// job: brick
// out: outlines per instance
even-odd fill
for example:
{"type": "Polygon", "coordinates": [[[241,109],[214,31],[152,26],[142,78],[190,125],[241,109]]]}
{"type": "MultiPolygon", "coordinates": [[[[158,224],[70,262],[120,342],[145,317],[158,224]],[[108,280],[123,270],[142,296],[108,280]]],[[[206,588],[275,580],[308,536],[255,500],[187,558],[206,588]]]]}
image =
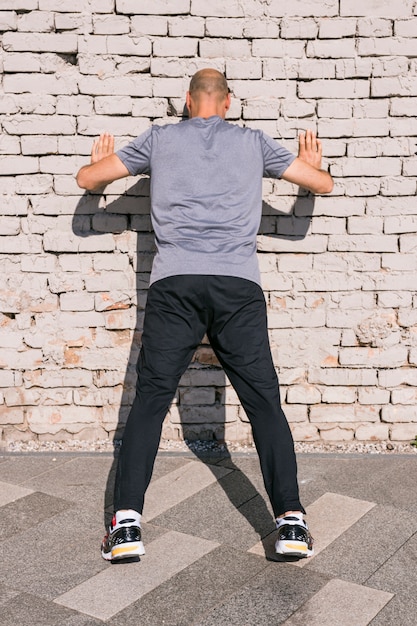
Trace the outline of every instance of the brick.
{"type": "Polygon", "coordinates": [[[417,97],[401,97],[399,98],[392,98],[390,101],[390,116],[405,116],[414,117],[417,103],[417,97]]]}
{"type": "Polygon", "coordinates": [[[314,39],[317,37],[318,27],[316,20],[305,18],[285,18],[281,20],[280,29],[280,37],[286,39],[314,39]]]}
{"type": "Polygon", "coordinates": [[[400,37],[415,37],[417,26],[417,19],[416,17],[410,18],[402,20],[396,20],[394,23],[394,35],[400,37]]]}
{"type": "Polygon", "coordinates": [[[268,14],[272,17],[282,17],[287,15],[305,17],[337,16],[339,12],[338,0],[322,0],[319,4],[313,0],[294,0],[290,5],[284,0],[271,0],[268,7],[268,14]]]}
{"type": "Polygon", "coordinates": [[[0,32],[8,31],[17,29],[17,14],[13,11],[0,11],[0,32]]]}
{"type": "Polygon", "coordinates": [[[198,43],[195,38],[175,37],[171,37],[169,38],[155,38],[153,42],[153,55],[156,56],[170,57],[174,56],[181,57],[192,57],[196,55],[198,43]]]}
{"type": "Polygon", "coordinates": [[[293,78],[297,78],[298,74],[298,60],[294,59],[278,59],[270,58],[262,60],[263,70],[263,77],[265,80],[288,79],[293,78]]]}
{"type": "Polygon", "coordinates": [[[383,218],[370,217],[366,216],[360,217],[349,217],[348,219],[347,232],[350,234],[365,234],[380,235],[383,233],[384,223],[383,218]]]}
{"type": "Polygon", "coordinates": [[[207,17],[211,17],[211,16],[223,18],[245,17],[245,10],[241,3],[237,0],[231,0],[227,3],[222,2],[222,0],[213,0],[209,4],[201,0],[191,0],[191,14],[207,17]]]}
{"type": "Polygon", "coordinates": [[[417,118],[391,118],[390,123],[390,133],[393,137],[398,136],[404,136],[417,135],[417,118]]]}
{"type": "Polygon", "coordinates": [[[341,39],[336,47],[333,39],[327,40],[318,40],[308,42],[306,51],[307,57],[328,58],[337,58],[356,57],[355,39],[341,39]]]}
{"type": "Polygon", "coordinates": [[[20,143],[19,138],[5,135],[0,135],[0,154],[6,154],[10,155],[14,154],[15,155],[20,154],[21,150],[20,149],[20,143]]]}
{"type": "MultiPolygon", "coordinates": [[[[141,15],[139,16],[132,16],[131,21],[131,31],[133,35],[147,35],[164,36],[168,34],[168,21],[166,17],[153,15],[141,15]]],[[[188,20],[189,18],[184,18],[188,20]]]]}
{"type": "Polygon", "coordinates": [[[69,134],[71,135],[75,133],[76,123],[72,117],[60,115],[60,116],[21,115],[20,115],[3,120],[2,124],[7,133],[19,135],[36,135],[41,134],[50,135],[69,134]]]}
{"type": "Polygon", "coordinates": [[[356,405],[340,405],[336,404],[334,405],[328,405],[312,406],[310,410],[310,421],[313,423],[318,423],[327,424],[332,422],[337,423],[375,422],[379,421],[379,407],[372,407],[356,405]]]}
{"type": "Polygon", "coordinates": [[[240,19],[226,18],[207,18],[205,21],[205,34],[209,37],[221,37],[242,38],[243,34],[244,20],[240,19]]]}
{"type": "Polygon", "coordinates": [[[292,434],[294,441],[299,442],[318,441],[320,437],[317,427],[311,424],[305,423],[307,424],[297,424],[291,425],[292,434]]]}
{"type": "Polygon", "coordinates": [[[268,38],[274,38],[279,36],[279,27],[277,21],[259,18],[253,19],[246,19],[244,24],[243,35],[244,37],[253,38],[259,38],[263,37],[268,38]]]}
{"type": "Polygon", "coordinates": [[[408,16],[412,15],[412,0],[398,0],[395,4],[390,1],[392,0],[369,0],[365,3],[360,0],[340,0],[340,16],[373,16],[377,15],[383,17],[395,17],[408,16]]]}
{"type": "Polygon", "coordinates": [[[371,159],[365,158],[345,159],[341,159],[335,164],[331,166],[331,172],[333,176],[391,176],[396,176],[401,174],[401,164],[398,159],[386,157],[381,157],[379,158],[371,159]]]}
{"type": "Polygon", "coordinates": [[[122,95],[146,97],[152,96],[152,84],[149,78],[142,78],[139,81],[137,78],[121,76],[117,78],[101,78],[90,77],[86,78],[82,77],[79,81],[80,92],[84,94],[97,95],[112,95],[115,93],[122,95]]]}
{"type": "Polygon", "coordinates": [[[85,13],[76,13],[72,14],[66,13],[55,13],[55,27],[56,31],[62,31],[69,30],[74,31],[81,34],[91,32],[93,27],[92,24],[92,16],[85,13]]]}
{"type": "Polygon", "coordinates": [[[21,139],[21,149],[23,155],[38,155],[52,153],[57,153],[57,138],[52,136],[33,135],[31,136],[23,136],[21,139]]]}
{"type": "Polygon", "coordinates": [[[19,33],[9,32],[4,34],[3,41],[3,47],[5,51],[19,51],[42,52],[67,53],[76,53],[78,49],[77,35],[67,34],[57,34],[19,33]]]}
{"type": "Polygon", "coordinates": [[[358,389],[358,396],[360,404],[368,404],[372,405],[377,404],[387,404],[390,399],[390,393],[388,390],[384,389],[369,387],[362,387],[358,389]]]}
{"type": "Polygon", "coordinates": [[[118,35],[125,34],[130,32],[130,19],[124,16],[109,14],[99,15],[93,16],[93,33],[99,35],[105,34],[114,35],[118,35]]]}
{"type": "Polygon", "coordinates": [[[393,425],[390,429],[390,439],[393,441],[398,441],[400,442],[405,441],[410,442],[415,440],[417,429],[415,424],[411,423],[409,424],[397,424],[393,425]]]}
{"type": "Polygon", "coordinates": [[[333,98],[337,99],[354,98],[369,98],[370,86],[368,81],[360,80],[326,80],[318,79],[307,82],[301,82],[298,87],[299,97],[304,98],[333,98]]]}
{"type": "MultiPolygon", "coordinates": [[[[173,17],[168,20],[169,37],[204,37],[205,31],[205,19],[198,17],[173,17]]],[[[164,31],[163,35],[166,35],[164,31]]]]}
{"type": "MultiPolygon", "coordinates": [[[[250,43],[244,39],[240,40],[233,40],[219,39],[205,39],[199,42],[199,52],[201,57],[214,58],[222,57],[243,58],[249,58],[251,55],[250,43]]],[[[260,56],[254,53],[253,53],[254,56],[260,56]]]]}
{"type": "Polygon", "coordinates": [[[39,434],[56,434],[63,428],[68,432],[76,433],[82,429],[85,425],[93,423],[100,423],[100,418],[99,409],[95,408],[90,408],[87,412],[83,406],[78,407],[74,406],[58,406],[56,407],[35,407],[27,409],[27,420],[30,427],[33,432],[39,434]]]}
{"type": "Polygon", "coordinates": [[[33,173],[37,173],[39,170],[39,161],[37,157],[14,156],[8,156],[0,155],[0,170],[2,175],[11,175],[33,173]]]}
{"type": "Polygon", "coordinates": [[[318,36],[322,39],[337,39],[345,37],[352,37],[356,36],[357,20],[348,18],[334,18],[330,19],[322,19],[319,23],[319,31],[318,36]]]}
{"type": "Polygon", "coordinates": [[[17,27],[19,31],[36,33],[45,32],[50,32],[54,30],[54,15],[46,11],[33,11],[29,13],[19,15],[17,23],[17,27]]]}
{"type": "Polygon", "coordinates": [[[25,176],[20,176],[16,177],[16,193],[21,194],[42,194],[51,193],[53,189],[53,177],[48,175],[42,174],[37,175],[25,176]]]}
{"type": "Polygon", "coordinates": [[[353,109],[353,104],[351,100],[332,100],[320,100],[317,105],[318,117],[329,118],[337,118],[344,119],[352,117],[353,109]]]}
{"type": "Polygon", "coordinates": [[[74,292],[70,293],[62,293],[60,296],[60,309],[63,311],[90,311],[94,310],[94,296],[91,294],[83,292],[74,292]]]}
{"type": "Polygon", "coordinates": [[[381,194],[387,196],[407,196],[414,195],[416,191],[416,180],[400,177],[396,178],[392,177],[392,178],[387,177],[381,181],[381,194]]]}
{"type": "Polygon", "coordinates": [[[373,97],[400,96],[417,96],[417,78],[412,76],[406,77],[379,78],[373,78],[371,88],[373,97]]]}
{"type": "Polygon", "coordinates": [[[19,408],[10,409],[9,407],[0,406],[0,424],[24,424],[24,413],[23,409],[19,408]]]}
{"type": "Polygon", "coordinates": [[[280,58],[286,56],[294,58],[302,58],[304,55],[304,42],[300,41],[269,39],[255,39],[252,44],[252,55],[255,57],[276,57],[280,58]]]}
{"type": "Polygon", "coordinates": [[[0,195],[0,215],[22,216],[27,215],[28,211],[28,200],[25,198],[20,198],[13,196],[12,197],[0,195]]]}
{"type": "MultiPolygon", "coordinates": [[[[176,0],[173,2],[170,0],[152,0],[152,2],[142,2],[140,8],[140,13],[144,15],[169,15],[188,14],[190,10],[190,0],[176,0]]],[[[138,13],[138,6],[136,0],[116,0],[116,13],[132,14],[134,15],[138,13]]]]}
{"type": "Polygon", "coordinates": [[[367,17],[357,20],[357,24],[358,34],[361,37],[391,37],[393,34],[393,29],[392,20],[380,17],[367,17]]]}
{"type": "Polygon", "coordinates": [[[310,59],[306,60],[300,60],[298,71],[300,79],[328,79],[335,78],[336,74],[336,67],[335,62],[326,60],[314,59],[310,59]]]}
{"type": "Polygon", "coordinates": [[[380,424],[366,424],[358,427],[355,432],[355,439],[362,441],[367,441],[371,442],[376,441],[384,441],[389,439],[389,430],[388,425],[380,424]]]}
{"type": "Polygon", "coordinates": [[[28,11],[35,10],[38,8],[38,0],[1,0],[0,6],[0,10],[28,11]]]}
{"type": "Polygon", "coordinates": [[[324,388],[322,391],[322,402],[328,404],[351,404],[356,402],[357,398],[357,393],[355,387],[344,387],[336,386],[334,387],[324,388]]]}
{"type": "Polygon", "coordinates": [[[374,65],[371,59],[363,58],[350,58],[344,59],[336,59],[336,79],[366,78],[369,79],[372,74],[374,65]]]}
{"type": "Polygon", "coordinates": [[[341,365],[375,367],[396,367],[407,364],[407,348],[404,346],[395,346],[388,348],[373,348],[367,347],[345,348],[341,348],[339,357],[341,365]]]}
{"type": "Polygon", "coordinates": [[[302,385],[292,386],[288,389],[286,400],[287,403],[304,404],[317,404],[321,402],[321,394],[319,390],[315,387],[311,385],[306,384],[302,385]]]}
{"type": "MultiPolygon", "coordinates": [[[[405,406],[397,405],[395,406],[387,406],[382,408],[382,421],[391,423],[412,422],[417,422],[417,406],[405,406]]],[[[415,428],[417,429],[417,425],[415,428]]]]}
{"type": "Polygon", "coordinates": [[[370,56],[416,56],[417,44],[416,40],[408,37],[391,37],[389,38],[359,38],[358,43],[358,54],[363,57],[370,56]]]}
{"type": "MultiPolygon", "coordinates": [[[[150,56],[152,49],[152,45],[150,40],[146,37],[133,38],[126,35],[116,35],[107,37],[107,50],[108,54],[114,54],[134,56],[150,56]]],[[[141,76],[141,82],[143,79],[141,76]]]]}
{"type": "Polygon", "coordinates": [[[108,37],[99,35],[79,35],[78,38],[78,49],[79,55],[94,55],[107,54],[107,43],[108,37]]]}
{"type": "Polygon", "coordinates": [[[132,112],[132,99],[128,96],[99,96],[94,99],[94,106],[95,112],[99,115],[113,115],[111,114],[127,115],[132,112]]]}
{"type": "Polygon", "coordinates": [[[414,388],[405,387],[400,389],[395,389],[391,392],[392,404],[397,405],[395,404],[408,405],[415,405],[417,402],[417,390],[414,388]]]}

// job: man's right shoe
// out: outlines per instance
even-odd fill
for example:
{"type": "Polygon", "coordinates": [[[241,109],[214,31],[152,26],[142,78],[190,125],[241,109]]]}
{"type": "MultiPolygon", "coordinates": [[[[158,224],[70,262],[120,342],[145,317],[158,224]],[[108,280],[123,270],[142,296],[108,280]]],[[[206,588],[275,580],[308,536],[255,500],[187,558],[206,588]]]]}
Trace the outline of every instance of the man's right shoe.
{"type": "Polygon", "coordinates": [[[275,544],[275,550],[277,554],[294,557],[303,558],[312,556],[314,552],[313,547],[313,540],[302,514],[291,514],[285,517],[277,519],[278,538],[275,544]]]}
{"type": "Polygon", "coordinates": [[[129,511],[117,511],[114,515],[108,531],[102,542],[101,553],[104,559],[109,561],[118,560],[144,555],[145,551],[141,537],[140,518],[140,514],[130,509],[129,511]]]}

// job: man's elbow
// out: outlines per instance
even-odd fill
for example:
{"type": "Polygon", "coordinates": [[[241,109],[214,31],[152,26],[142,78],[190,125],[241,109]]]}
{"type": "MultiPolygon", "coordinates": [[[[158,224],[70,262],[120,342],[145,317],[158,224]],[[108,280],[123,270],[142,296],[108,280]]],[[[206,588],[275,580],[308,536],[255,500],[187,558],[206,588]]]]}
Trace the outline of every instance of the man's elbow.
{"type": "Polygon", "coordinates": [[[93,191],[95,187],[91,178],[85,170],[84,168],[81,168],[76,176],[76,181],[78,186],[82,189],[84,189],[88,191],[93,191]]]}
{"type": "Polygon", "coordinates": [[[314,193],[322,195],[323,194],[328,194],[332,192],[334,187],[334,182],[331,176],[326,171],[326,174],[314,190],[314,193]]]}

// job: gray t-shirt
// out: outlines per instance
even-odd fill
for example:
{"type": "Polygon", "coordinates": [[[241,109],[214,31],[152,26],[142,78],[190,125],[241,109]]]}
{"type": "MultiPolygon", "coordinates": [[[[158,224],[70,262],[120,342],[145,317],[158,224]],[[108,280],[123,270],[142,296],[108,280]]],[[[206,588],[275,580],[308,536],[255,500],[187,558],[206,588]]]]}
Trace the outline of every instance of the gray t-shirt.
{"type": "Polygon", "coordinates": [[[245,128],[226,122],[217,115],[207,119],[196,117],[180,123],[161,126],[155,125],[116,153],[132,175],[143,173],[151,174],[151,212],[157,250],[152,269],[151,283],[169,276],[189,274],[222,275],[244,278],[261,284],[256,252],[256,238],[260,223],[262,207],[262,177],[279,178],[296,157],[262,131],[245,128]]]}

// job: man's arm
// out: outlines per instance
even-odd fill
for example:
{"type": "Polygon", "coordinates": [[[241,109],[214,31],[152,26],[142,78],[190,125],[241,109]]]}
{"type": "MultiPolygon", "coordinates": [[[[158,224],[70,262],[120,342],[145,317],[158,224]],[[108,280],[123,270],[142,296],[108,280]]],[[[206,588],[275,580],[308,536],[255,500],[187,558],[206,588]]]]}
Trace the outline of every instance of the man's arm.
{"type": "Polygon", "coordinates": [[[321,169],[322,151],[321,142],[311,130],[307,130],[305,134],[303,132],[299,137],[299,151],[298,156],[285,171],[282,176],[283,179],[300,186],[314,193],[321,194],[331,193],[333,186],[333,179],[329,173],[321,169]]]}
{"type": "Polygon", "coordinates": [[[105,132],[94,142],[91,153],[91,163],[81,168],[76,176],[76,180],[79,187],[91,191],[99,189],[116,180],[130,175],[129,171],[119,158],[114,152],[114,137],[105,132]]]}

